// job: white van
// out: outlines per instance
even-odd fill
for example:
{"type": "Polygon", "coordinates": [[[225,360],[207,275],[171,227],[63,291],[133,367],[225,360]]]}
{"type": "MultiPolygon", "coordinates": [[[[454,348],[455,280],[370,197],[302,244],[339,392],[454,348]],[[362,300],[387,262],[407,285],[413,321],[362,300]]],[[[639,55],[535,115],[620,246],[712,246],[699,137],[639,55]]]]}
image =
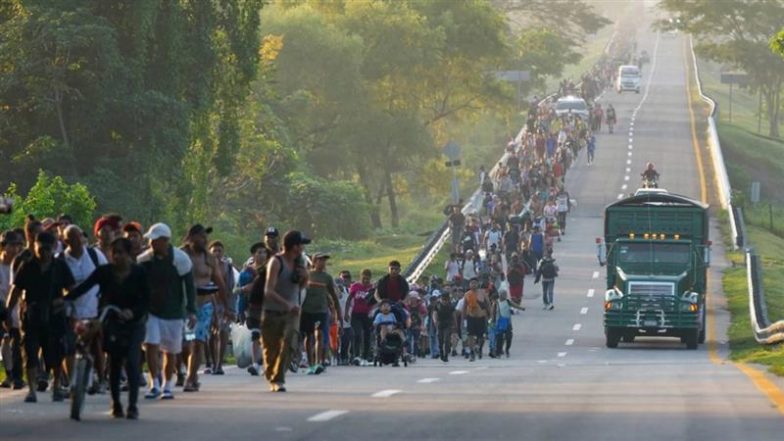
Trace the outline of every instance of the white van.
{"type": "Polygon", "coordinates": [[[616,89],[618,93],[622,93],[624,91],[635,91],[636,93],[640,93],[641,74],[638,66],[632,65],[623,65],[619,67],[616,83],[616,89]]]}

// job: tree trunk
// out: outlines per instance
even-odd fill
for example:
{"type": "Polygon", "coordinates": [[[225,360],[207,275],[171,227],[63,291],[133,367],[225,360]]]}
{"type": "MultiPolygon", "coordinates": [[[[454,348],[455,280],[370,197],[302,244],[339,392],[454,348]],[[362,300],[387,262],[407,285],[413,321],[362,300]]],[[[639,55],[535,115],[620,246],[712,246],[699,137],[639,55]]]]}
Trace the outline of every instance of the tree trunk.
{"type": "Polygon", "coordinates": [[[378,206],[379,205],[372,200],[372,192],[370,188],[370,184],[364,166],[360,164],[357,168],[359,179],[364,191],[363,192],[365,201],[369,208],[369,215],[372,227],[375,229],[380,229],[383,227],[378,206]]]}
{"type": "Polygon", "coordinates": [[[396,228],[399,226],[399,216],[398,209],[394,187],[392,180],[392,176],[388,166],[385,166],[385,181],[391,217],[390,221],[392,226],[396,228]]]}
{"type": "Polygon", "coordinates": [[[65,125],[63,112],[62,107],[62,92],[56,89],[54,92],[54,103],[57,115],[60,130],[64,146],[70,151],[70,146],[67,131],[65,125]]]}

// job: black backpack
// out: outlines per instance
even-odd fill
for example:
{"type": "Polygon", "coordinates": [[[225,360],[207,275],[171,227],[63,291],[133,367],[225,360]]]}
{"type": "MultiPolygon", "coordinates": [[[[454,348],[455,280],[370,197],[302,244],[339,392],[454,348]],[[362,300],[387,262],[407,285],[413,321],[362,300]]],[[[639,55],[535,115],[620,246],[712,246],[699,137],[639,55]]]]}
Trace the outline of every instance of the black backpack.
{"type": "Polygon", "coordinates": [[[558,276],[556,267],[553,260],[543,260],[540,268],[540,272],[543,278],[552,279],[558,276]]]}

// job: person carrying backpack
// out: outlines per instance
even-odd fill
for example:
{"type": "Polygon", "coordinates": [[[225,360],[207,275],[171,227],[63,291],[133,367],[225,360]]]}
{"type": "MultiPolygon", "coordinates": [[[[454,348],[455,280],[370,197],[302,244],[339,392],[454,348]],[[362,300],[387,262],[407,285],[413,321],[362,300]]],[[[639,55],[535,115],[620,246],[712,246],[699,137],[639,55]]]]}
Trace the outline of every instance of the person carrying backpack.
{"type": "Polygon", "coordinates": [[[552,256],[552,252],[548,251],[547,255],[540,263],[536,273],[536,277],[534,283],[538,283],[541,279],[543,292],[543,301],[544,305],[543,309],[548,310],[554,310],[554,286],[555,280],[558,276],[559,269],[555,262],[555,260],[552,256]]]}

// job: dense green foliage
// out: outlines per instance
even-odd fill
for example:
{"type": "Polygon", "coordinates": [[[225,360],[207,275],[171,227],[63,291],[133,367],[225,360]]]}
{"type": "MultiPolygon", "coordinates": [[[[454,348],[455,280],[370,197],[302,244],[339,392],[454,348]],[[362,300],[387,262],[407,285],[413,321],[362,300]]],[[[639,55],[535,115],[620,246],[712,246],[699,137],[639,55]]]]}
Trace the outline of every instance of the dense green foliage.
{"type": "MultiPolygon", "coordinates": [[[[520,69],[532,71],[536,88],[547,75],[559,75],[564,65],[579,60],[576,49],[584,37],[609,23],[584,2],[527,1],[532,21],[522,29],[512,29],[504,9],[490,1],[282,0],[268,4],[262,0],[0,0],[0,163],[4,164],[0,190],[12,184],[22,196],[33,187],[38,170],[88,186],[100,211],[113,211],[146,224],[164,219],[180,232],[189,222],[209,222],[233,243],[248,241],[268,224],[302,228],[317,236],[344,240],[366,237],[372,228],[397,227],[412,205],[439,212],[448,195],[451,172],[443,164],[440,149],[447,141],[470,142],[469,129],[489,117],[517,127],[515,87],[497,80],[496,70],[520,69]]],[[[470,181],[473,174],[464,168],[459,176],[470,181]]]]}
{"type": "Polygon", "coordinates": [[[5,196],[14,200],[14,210],[10,216],[0,217],[0,230],[16,227],[22,225],[27,214],[31,214],[39,218],[54,216],[59,213],[69,213],[77,224],[87,226],[91,225],[93,213],[96,207],[96,202],[84,185],[78,183],[69,185],[60,177],[50,177],[42,170],[38,175],[37,180],[26,196],[22,197],[17,193],[15,185],[10,186],[5,196]]]}

